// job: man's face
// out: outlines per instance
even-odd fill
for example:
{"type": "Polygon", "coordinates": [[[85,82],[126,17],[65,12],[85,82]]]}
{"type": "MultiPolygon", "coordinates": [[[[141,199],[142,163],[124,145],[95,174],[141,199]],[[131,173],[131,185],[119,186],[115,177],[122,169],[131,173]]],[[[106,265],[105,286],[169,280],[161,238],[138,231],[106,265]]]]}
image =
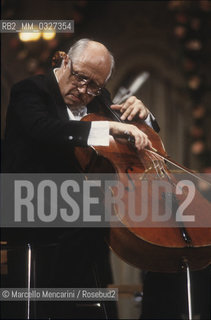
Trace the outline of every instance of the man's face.
{"type": "Polygon", "coordinates": [[[71,72],[71,64],[72,66],[73,72],[78,74],[82,76],[86,79],[95,83],[98,87],[103,87],[110,70],[110,61],[105,53],[101,54],[92,49],[86,49],[80,56],[74,59],[74,62],[72,61],[63,65],[60,69],[59,81],[58,81],[61,93],[65,102],[70,108],[72,107],[74,108],[86,105],[95,97],[87,93],[87,83],[82,86],[78,86],[77,82],[71,72]]]}

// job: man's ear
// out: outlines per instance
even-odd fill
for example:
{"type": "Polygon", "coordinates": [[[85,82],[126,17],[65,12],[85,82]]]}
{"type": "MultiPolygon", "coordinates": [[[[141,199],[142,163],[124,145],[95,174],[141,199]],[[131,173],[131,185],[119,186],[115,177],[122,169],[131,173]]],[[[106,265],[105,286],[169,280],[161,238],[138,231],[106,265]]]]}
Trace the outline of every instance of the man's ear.
{"type": "Polygon", "coordinates": [[[68,55],[64,55],[66,56],[63,58],[63,65],[65,69],[70,65],[70,59],[68,55]]]}

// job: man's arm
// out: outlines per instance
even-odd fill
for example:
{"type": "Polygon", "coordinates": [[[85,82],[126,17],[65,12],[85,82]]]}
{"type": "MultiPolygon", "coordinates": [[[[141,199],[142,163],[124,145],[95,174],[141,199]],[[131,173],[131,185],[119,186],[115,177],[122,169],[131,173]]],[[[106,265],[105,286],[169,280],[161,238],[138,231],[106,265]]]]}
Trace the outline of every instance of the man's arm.
{"type": "Polygon", "coordinates": [[[7,121],[11,121],[16,123],[20,131],[28,137],[42,144],[45,143],[49,144],[64,143],[80,145],[86,145],[88,135],[90,130],[91,122],[72,121],[67,119],[60,119],[57,113],[56,106],[51,99],[50,95],[44,90],[40,90],[40,88],[30,80],[26,80],[14,86],[11,93],[11,100],[8,109],[7,121]]]}
{"type": "MultiPolygon", "coordinates": [[[[74,145],[87,145],[87,141],[91,126],[91,122],[86,122],[66,120],[60,120],[56,114],[56,106],[52,104],[54,103],[49,101],[50,97],[44,90],[40,90],[32,81],[27,80],[20,83],[13,88],[11,102],[8,111],[8,118],[14,117],[22,130],[24,134],[36,141],[43,144],[44,143],[56,145],[56,143],[60,144],[67,143],[74,145]]],[[[146,145],[151,146],[151,143],[143,132],[133,125],[114,122],[109,122],[109,133],[113,135],[124,134],[125,130],[135,138],[135,144],[138,149],[143,149],[146,145]]]]}

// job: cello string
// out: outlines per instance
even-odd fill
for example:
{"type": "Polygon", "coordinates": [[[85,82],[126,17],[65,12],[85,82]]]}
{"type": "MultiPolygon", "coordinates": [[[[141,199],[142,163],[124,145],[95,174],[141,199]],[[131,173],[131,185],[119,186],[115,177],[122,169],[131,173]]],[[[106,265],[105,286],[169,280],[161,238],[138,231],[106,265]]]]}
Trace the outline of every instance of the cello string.
{"type": "MultiPolygon", "coordinates": [[[[177,183],[174,182],[172,178],[167,171],[163,165],[163,167],[164,173],[168,180],[170,184],[171,182],[171,185],[175,188],[177,187],[177,183]]],[[[157,153],[156,155],[154,154],[155,157],[159,158],[159,156],[157,153]]],[[[183,193],[183,191],[182,187],[179,187],[179,188],[183,193]]],[[[160,161],[161,163],[165,161],[162,161],[164,160],[160,161]]],[[[151,150],[146,150],[149,151],[151,150]]]]}
{"type": "MultiPolygon", "coordinates": [[[[178,189],[178,185],[177,184],[172,178],[169,174],[168,172],[163,165],[164,160],[160,161],[158,159],[158,161],[160,164],[161,172],[164,174],[161,174],[161,178],[164,179],[166,177],[168,181],[172,186],[174,189],[172,191],[175,196],[176,192],[176,186],[178,189]],[[162,171],[163,168],[163,173],[162,171]]],[[[179,186],[179,188],[182,193],[186,193],[183,189],[183,188],[179,186]]],[[[157,154],[152,156],[156,157],[155,158],[159,159],[158,155],[157,154]]],[[[149,158],[153,158],[149,156],[149,155],[148,153],[149,158]]],[[[149,151],[148,149],[147,151],[149,151]]]]}
{"type": "MultiPolygon", "coordinates": [[[[165,176],[175,189],[177,184],[174,182],[165,168],[163,164],[164,162],[163,158],[156,152],[152,152],[152,151],[148,149],[144,149],[144,151],[148,151],[145,154],[147,155],[151,162],[156,172],[157,176],[164,180],[165,176]],[[155,165],[155,160],[157,160],[160,165],[155,165]],[[161,173],[159,175],[157,167],[158,168],[159,168],[161,173]],[[161,159],[163,160],[160,160],[161,159]]],[[[132,146],[137,155],[138,158],[140,162],[142,162],[145,168],[146,168],[145,173],[150,172],[150,169],[154,169],[153,168],[146,166],[146,162],[144,158],[145,157],[140,158],[140,155],[137,149],[133,146],[132,146]]],[[[182,192],[182,188],[180,186],[180,188],[182,192]]],[[[157,151],[157,150],[153,148],[153,149],[157,151]]]]}
{"type": "Polygon", "coordinates": [[[169,159],[151,150],[147,149],[147,151],[149,151],[151,153],[155,155],[155,154],[159,157],[166,161],[175,166],[181,170],[196,178],[197,179],[205,182],[211,186],[211,183],[210,183],[206,180],[202,178],[191,172],[190,172],[184,168],[178,165],[169,159]]]}
{"type": "Polygon", "coordinates": [[[167,174],[167,170],[166,172],[165,169],[163,165],[163,161],[160,160],[159,157],[156,156],[157,163],[158,163],[161,174],[160,173],[161,177],[164,177],[165,175],[168,176],[167,174]]]}
{"type": "MultiPolygon", "coordinates": [[[[151,167],[146,166],[146,163],[148,164],[147,160],[146,162],[144,158],[143,156],[141,160],[140,157],[140,155],[138,151],[136,149],[137,158],[138,156],[139,161],[143,163],[147,171],[149,172],[151,167]]],[[[153,165],[154,168],[158,176],[159,176],[158,171],[153,160],[153,158],[150,154],[150,157],[146,152],[146,154],[150,160],[152,165],[153,165]]]]}
{"type": "MultiPolygon", "coordinates": [[[[145,153],[146,155],[150,160],[153,167],[150,167],[146,166],[147,160],[146,162],[144,157],[143,156],[141,160],[140,157],[140,155],[138,151],[136,149],[135,151],[139,160],[140,160],[146,169],[145,172],[145,174],[150,172],[150,170],[154,168],[158,177],[162,179],[167,178],[168,182],[172,185],[174,189],[173,193],[175,194],[176,189],[177,185],[168,172],[163,164],[165,163],[161,156],[159,154],[152,152],[148,149],[144,149],[144,151],[150,151],[145,153]],[[158,171],[158,167],[160,172],[160,174],[158,171]],[[157,162],[157,163],[155,162],[156,160],[157,162]],[[160,160],[161,159],[163,160],[160,160]]],[[[180,189],[182,193],[184,192],[182,187],[179,186],[179,190],[180,189]]]]}
{"type": "MultiPolygon", "coordinates": [[[[158,160],[157,159],[155,155],[151,155],[147,153],[146,152],[146,156],[150,159],[151,163],[153,166],[156,172],[157,176],[162,178],[162,172],[158,162],[154,162],[158,160]],[[159,172],[158,170],[159,168],[159,172]]],[[[138,151],[136,149],[136,152],[137,156],[141,163],[142,162],[145,166],[146,169],[149,173],[150,169],[147,165],[146,167],[146,162],[143,156],[141,160],[140,157],[140,156],[138,151]]],[[[143,150],[146,151],[147,151],[147,149],[143,150]]]]}
{"type": "Polygon", "coordinates": [[[156,171],[158,177],[160,177],[158,170],[158,166],[156,165],[155,160],[152,159],[153,166],[156,171]]]}
{"type": "MultiPolygon", "coordinates": [[[[172,186],[176,188],[176,184],[171,178],[167,171],[163,165],[164,164],[162,164],[161,169],[162,175],[161,173],[161,178],[167,177],[168,181],[172,184],[172,186]]],[[[156,158],[160,158],[156,156],[158,155],[157,154],[153,156],[156,158]]],[[[148,157],[151,158],[149,154],[148,153],[148,157]]],[[[160,163],[163,163],[162,162],[161,160],[160,163]]],[[[181,188],[180,188],[181,190],[183,189],[181,188]]],[[[147,151],[149,151],[148,149],[147,151]]]]}
{"type": "Polygon", "coordinates": [[[151,160],[156,171],[158,176],[161,177],[163,176],[160,174],[161,172],[159,164],[156,157],[155,156],[153,157],[147,153],[148,156],[151,160]],[[160,171],[160,173],[157,172],[160,171]]]}
{"type": "Polygon", "coordinates": [[[163,159],[161,162],[161,159],[156,155],[158,154],[154,155],[157,159],[157,160],[159,163],[161,169],[160,169],[162,173],[161,175],[162,177],[164,173],[165,177],[166,175],[169,180],[170,178],[170,177],[168,173],[163,164],[164,163],[163,159]]]}
{"type": "MultiPolygon", "coordinates": [[[[160,178],[163,178],[163,174],[162,169],[163,169],[160,165],[159,161],[158,160],[158,156],[157,158],[154,154],[153,157],[151,154],[147,153],[146,153],[148,157],[152,162],[155,170],[156,170],[157,174],[160,178]],[[159,174],[157,168],[159,168],[160,173],[159,174]],[[154,155],[154,160],[153,158],[154,155]],[[155,162],[156,161],[158,162],[155,162]]],[[[146,151],[148,151],[147,148],[146,151]]]]}

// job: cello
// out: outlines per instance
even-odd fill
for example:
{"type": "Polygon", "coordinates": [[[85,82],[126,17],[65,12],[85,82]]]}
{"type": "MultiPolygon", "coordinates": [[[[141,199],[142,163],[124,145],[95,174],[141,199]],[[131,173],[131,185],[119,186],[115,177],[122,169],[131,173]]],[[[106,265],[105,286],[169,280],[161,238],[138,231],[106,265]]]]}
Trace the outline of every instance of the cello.
{"type": "MultiPolygon", "coordinates": [[[[210,212],[211,206],[209,202],[201,195],[199,191],[194,189],[194,201],[189,203],[189,209],[196,219],[197,223],[194,227],[187,223],[187,219],[178,222],[174,216],[185,201],[188,194],[186,180],[182,181],[177,189],[178,183],[180,183],[169,169],[167,163],[173,164],[193,177],[194,176],[198,179],[195,174],[171,160],[167,154],[159,137],[152,129],[142,122],[132,122],[138,128],[147,134],[150,141],[151,141],[154,148],[137,151],[130,136],[110,138],[110,143],[109,147],[89,147],[85,148],[75,147],[75,155],[84,173],[115,173],[117,181],[121,182],[124,186],[123,202],[128,209],[124,216],[114,204],[113,209],[119,220],[120,227],[115,227],[111,226],[109,239],[108,239],[110,247],[125,261],[139,268],[153,271],[170,272],[177,272],[182,271],[186,268],[188,275],[190,270],[198,270],[203,268],[210,264],[211,258],[211,231],[209,227],[211,220],[210,212]],[[163,182],[169,183],[172,188],[170,192],[158,191],[157,198],[158,206],[162,211],[165,207],[166,202],[170,203],[169,207],[173,210],[171,219],[161,223],[152,219],[153,210],[154,194],[152,188],[154,181],[158,179],[163,182]],[[141,193],[144,184],[141,182],[148,182],[150,187],[146,196],[147,200],[137,198],[136,206],[132,208],[127,206],[131,194],[141,193]],[[139,209],[142,208],[141,202],[146,202],[148,206],[146,211],[148,220],[147,221],[148,225],[137,224],[131,217],[131,211],[134,211],[136,216],[142,215],[139,209]],[[126,139],[126,144],[121,141],[126,139]]],[[[110,109],[111,118],[104,114],[89,114],[81,120],[85,121],[105,121],[114,120],[121,121],[116,113],[110,109]]],[[[115,196],[115,188],[110,190],[115,196]]],[[[190,289],[187,294],[190,295],[190,289]]],[[[188,218],[186,214],[184,218],[188,218]]]]}
{"type": "MultiPolygon", "coordinates": [[[[149,181],[148,195],[147,210],[147,224],[139,223],[138,225],[131,217],[130,207],[127,211],[123,218],[121,212],[118,212],[118,208],[113,208],[118,220],[120,227],[111,227],[108,241],[112,250],[128,263],[145,270],[161,272],[178,272],[183,270],[185,266],[189,266],[190,270],[198,270],[204,268],[210,264],[211,260],[211,219],[211,205],[208,200],[203,197],[199,190],[194,190],[194,199],[188,205],[188,209],[194,217],[196,222],[193,226],[185,220],[184,222],[176,221],[174,216],[167,221],[161,223],[158,221],[152,221],[154,195],[151,189],[153,182],[156,180],[167,182],[172,186],[171,192],[159,192],[157,196],[158,207],[162,211],[166,202],[170,202],[170,209],[177,210],[185,201],[188,195],[187,191],[182,184],[177,191],[178,180],[167,166],[168,163],[172,164],[188,175],[188,179],[192,177],[203,180],[188,169],[171,159],[166,152],[162,141],[158,134],[143,121],[139,119],[139,121],[130,121],[130,123],[136,126],[147,135],[153,146],[151,149],[146,148],[140,151],[135,150],[133,138],[127,135],[115,138],[111,137],[109,147],[98,146],[85,148],[75,147],[75,155],[81,168],[84,173],[115,173],[115,177],[124,185],[124,190],[123,203],[127,209],[129,195],[131,194],[141,193],[143,181],[149,181]]],[[[106,110],[100,109],[99,114],[89,114],[81,119],[83,121],[112,121],[127,122],[120,119],[118,112],[111,109],[109,105],[104,103],[106,110]]],[[[58,60],[66,56],[66,52],[58,51],[53,58],[52,66],[54,66],[58,60]]],[[[137,217],[143,213],[140,209],[141,205],[140,198],[136,199],[138,203],[133,209],[137,217]]],[[[111,193],[116,193],[112,189],[111,193]]]]}
{"type": "MultiPolygon", "coordinates": [[[[188,209],[196,219],[196,223],[193,228],[190,223],[173,221],[159,222],[147,220],[147,225],[138,224],[130,218],[130,210],[126,210],[126,214],[122,217],[121,213],[114,206],[114,210],[118,218],[120,227],[111,227],[108,242],[112,250],[126,262],[136,267],[146,270],[160,272],[178,272],[183,270],[187,264],[191,270],[198,270],[204,268],[210,264],[211,260],[211,222],[211,205],[197,189],[194,196],[194,201],[189,204],[188,209]]],[[[172,201],[175,201],[177,207],[183,203],[187,196],[187,192],[184,191],[182,195],[177,195],[175,191],[177,180],[170,170],[167,167],[167,162],[173,164],[189,175],[198,177],[188,169],[180,165],[170,158],[164,149],[162,141],[157,133],[140,119],[139,122],[130,122],[147,134],[153,145],[153,150],[147,149],[137,151],[129,137],[126,135],[127,142],[122,144],[122,136],[115,139],[111,137],[109,147],[98,146],[85,148],[76,147],[75,154],[84,172],[89,173],[114,173],[121,182],[125,186],[123,200],[127,207],[130,192],[139,193],[142,187],[140,182],[147,181],[151,185],[156,178],[162,181],[168,181],[173,186],[172,201]]],[[[110,121],[116,119],[120,120],[117,112],[110,109],[113,119],[106,117],[101,114],[89,114],[82,119],[82,121],[110,121]]],[[[161,192],[158,197],[159,206],[162,211],[167,195],[161,192]]],[[[153,194],[149,192],[148,210],[152,213],[153,201],[153,194]]],[[[137,216],[144,213],[139,210],[135,209],[137,216]]],[[[139,201],[135,208],[142,206],[139,201]]]]}

